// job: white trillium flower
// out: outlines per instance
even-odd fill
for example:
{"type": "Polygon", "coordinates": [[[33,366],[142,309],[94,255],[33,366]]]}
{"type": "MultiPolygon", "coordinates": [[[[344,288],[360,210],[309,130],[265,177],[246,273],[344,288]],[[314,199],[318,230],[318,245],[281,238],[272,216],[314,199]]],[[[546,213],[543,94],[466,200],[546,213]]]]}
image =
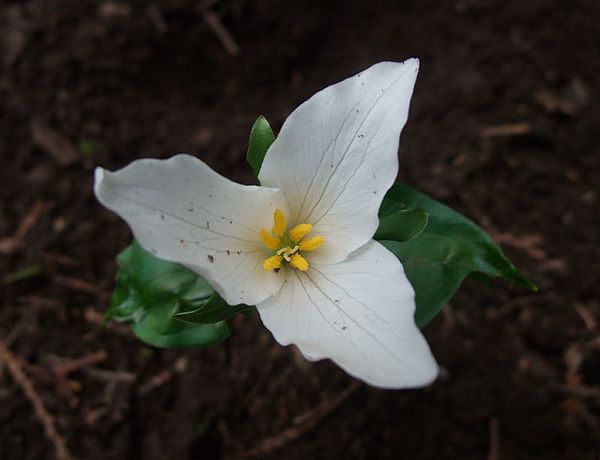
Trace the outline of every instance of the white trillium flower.
{"type": "Polygon", "coordinates": [[[97,167],[95,174],[95,193],[102,204],[125,219],[142,247],[160,258],[181,263],[206,278],[227,303],[255,305],[264,324],[281,345],[295,344],[309,360],[331,359],[350,374],[374,386],[384,388],[408,388],[426,385],[436,377],[438,369],[428,345],[414,321],[414,292],[397,257],[372,238],[378,226],[378,210],[386,192],[397,178],[399,137],[407,117],[419,64],[414,58],[402,63],[383,62],[319,92],[301,105],[287,118],[278,136],[266,153],[259,176],[261,186],[244,186],[225,179],[195,157],[181,154],[167,160],[141,159],[114,173],[97,167]]]}

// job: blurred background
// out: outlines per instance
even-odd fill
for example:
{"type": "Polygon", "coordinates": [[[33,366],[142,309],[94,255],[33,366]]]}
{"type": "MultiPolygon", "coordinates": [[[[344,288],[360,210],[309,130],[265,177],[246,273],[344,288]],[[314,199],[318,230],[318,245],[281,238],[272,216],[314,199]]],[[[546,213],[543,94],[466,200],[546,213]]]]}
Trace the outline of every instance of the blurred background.
{"type": "Polygon", "coordinates": [[[324,0],[316,1],[111,1],[0,1],[0,459],[167,459],[276,458],[295,459],[598,459],[600,443],[600,251],[599,247],[600,111],[597,97],[600,86],[600,3],[593,0],[561,1],[437,0],[387,1],[324,0]],[[97,203],[92,192],[92,169],[98,164],[113,170],[142,157],[168,157],[179,152],[194,154],[231,179],[251,184],[253,176],[244,159],[250,126],[263,113],[277,131],[288,113],[316,91],[382,60],[402,60],[414,56],[421,58],[421,69],[400,151],[400,179],[471,217],[494,236],[517,266],[541,286],[537,294],[499,283],[488,289],[468,280],[448,307],[425,330],[443,373],[431,387],[414,391],[383,391],[359,385],[330,362],[309,363],[275,342],[256,316],[235,318],[231,340],[204,350],[170,351],[145,346],[120,324],[101,324],[114,282],[115,256],[131,242],[127,225],[97,203]]]}

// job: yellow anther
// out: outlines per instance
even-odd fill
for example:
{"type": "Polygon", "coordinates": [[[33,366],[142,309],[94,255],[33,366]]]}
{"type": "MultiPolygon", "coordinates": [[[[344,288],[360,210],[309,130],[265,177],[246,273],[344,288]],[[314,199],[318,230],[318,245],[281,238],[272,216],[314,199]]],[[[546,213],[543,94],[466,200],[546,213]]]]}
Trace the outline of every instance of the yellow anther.
{"type": "Polygon", "coordinates": [[[274,250],[278,248],[280,243],[280,240],[272,235],[265,229],[263,228],[260,232],[260,237],[264,245],[269,249],[274,250]]]}
{"type": "Polygon", "coordinates": [[[308,261],[299,254],[293,254],[290,258],[289,265],[298,269],[299,270],[304,272],[307,271],[309,265],[308,261]]]}
{"type": "Polygon", "coordinates": [[[276,255],[271,257],[270,257],[265,260],[262,265],[265,271],[270,271],[278,269],[281,267],[282,260],[282,256],[276,255]]]}
{"type": "Polygon", "coordinates": [[[274,224],[272,230],[273,234],[280,238],[284,236],[286,228],[286,223],[284,215],[281,210],[277,208],[274,212],[274,224]]]}
{"type": "Polygon", "coordinates": [[[300,250],[305,251],[312,251],[319,248],[324,242],[325,241],[324,237],[320,236],[316,236],[308,239],[306,239],[298,243],[300,250]]]}
{"type": "Polygon", "coordinates": [[[294,242],[298,242],[299,241],[312,231],[312,226],[313,225],[304,223],[299,225],[298,225],[292,229],[289,233],[289,235],[290,239],[294,242]]]}

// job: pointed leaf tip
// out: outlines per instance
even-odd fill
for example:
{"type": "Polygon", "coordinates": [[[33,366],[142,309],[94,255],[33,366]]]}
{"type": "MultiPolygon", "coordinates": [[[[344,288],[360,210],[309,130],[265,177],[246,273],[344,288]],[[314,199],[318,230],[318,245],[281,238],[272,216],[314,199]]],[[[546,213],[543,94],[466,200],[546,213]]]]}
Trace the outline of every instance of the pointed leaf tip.
{"type": "Polygon", "coordinates": [[[379,211],[380,222],[382,226],[375,235],[402,263],[406,274],[416,293],[416,307],[415,318],[418,325],[422,328],[438,313],[454,294],[466,277],[470,277],[486,282],[493,278],[501,278],[537,292],[538,287],[526,277],[509,261],[500,248],[485,231],[468,219],[444,205],[402,183],[397,183],[387,192],[379,211]],[[425,210],[429,217],[428,223],[422,232],[412,239],[403,241],[394,238],[394,221],[402,222],[401,212],[421,208],[425,210]]]}
{"type": "Polygon", "coordinates": [[[268,149],[275,140],[275,135],[267,119],[262,115],[260,115],[252,126],[249,139],[249,143],[247,153],[247,161],[251,166],[257,177],[260,171],[264,157],[268,149]]]}

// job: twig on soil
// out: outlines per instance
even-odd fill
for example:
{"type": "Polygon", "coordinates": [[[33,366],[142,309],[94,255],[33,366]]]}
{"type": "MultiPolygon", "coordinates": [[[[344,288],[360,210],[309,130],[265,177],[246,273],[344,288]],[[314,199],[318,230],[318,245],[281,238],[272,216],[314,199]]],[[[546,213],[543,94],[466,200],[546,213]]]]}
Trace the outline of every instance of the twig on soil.
{"type": "Polygon", "coordinates": [[[144,396],[172,380],[175,375],[184,371],[187,366],[187,362],[186,358],[182,357],[177,359],[171,368],[166,369],[156,374],[147,382],[140,387],[138,391],[138,396],[144,396]]]}
{"type": "Polygon", "coordinates": [[[138,396],[144,396],[148,394],[155,389],[169,382],[173,377],[175,373],[173,369],[169,368],[162,371],[152,376],[150,380],[141,386],[137,392],[138,396]]]}
{"type": "Polygon", "coordinates": [[[42,215],[47,212],[53,207],[53,203],[49,202],[41,201],[36,201],[26,214],[13,236],[15,239],[22,240],[31,229],[37,222],[42,215]]]}
{"type": "Polygon", "coordinates": [[[53,281],[57,284],[72,290],[85,293],[94,295],[104,301],[110,297],[110,294],[98,286],[87,281],[72,277],[65,276],[61,275],[57,275],[53,277],[53,281]]]}
{"type": "Polygon", "coordinates": [[[85,310],[84,315],[85,320],[89,323],[99,325],[106,329],[111,331],[122,335],[131,337],[132,335],[130,328],[124,325],[117,323],[113,321],[108,322],[105,316],[97,311],[90,307],[85,310]]]}
{"type": "Polygon", "coordinates": [[[9,347],[27,328],[31,326],[30,323],[29,318],[23,317],[11,328],[10,332],[7,336],[5,340],[5,345],[9,347]]]}
{"type": "Polygon", "coordinates": [[[54,265],[61,266],[69,268],[76,268],[80,266],[82,262],[72,257],[58,253],[43,251],[41,254],[43,259],[46,264],[50,265],[54,265]]]}
{"type": "Polygon", "coordinates": [[[600,398],[600,389],[583,385],[565,384],[558,383],[554,382],[549,382],[548,387],[550,390],[570,396],[583,399],[596,399],[600,398]]]}
{"type": "Polygon", "coordinates": [[[478,224],[482,226],[488,233],[499,233],[492,221],[490,217],[477,205],[476,205],[468,194],[459,192],[458,195],[463,202],[474,217],[478,224]]]}
{"type": "Polygon", "coordinates": [[[56,458],[59,460],[69,460],[73,459],[67,447],[64,439],[57,431],[53,418],[45,407],[41,398],[35,389],[32,383],[23,371],[16,357],[10,352],[1,337],[0,339],[0,359],[5,363],[8,370],[15,381],[20,387],[32,405],[35,413],[44,428],[47,438],[51,441],[54,446],[56,458]]]}
{"type": "Polygon", "coordinates": [[[39,200],[35,202],[25,215],[14,233],[11,237],[4,238],[0,240],[0,254],[4,255],[11,254],[18,250],[23,245],[23,241],[26,235],[37,222],[42,215],[47,212],[53,207],[53,203],[39,200]]]}
{"type": "Polygon", "coordinates": [[[164,34],[168,32],[169,28],[167,23],[163,15],[159,5],[155,3],[153,3],[148,7],[147,12],[148,16],[152,23],[160,34],[164,34]]]}
{"type": "Polygon", "coordinates": [[[79,401],[79,397],[75,394],[81,389],[81,384],[77,381],[68,379],[68,375],[78,370],[89,367],[106,360],[108,354],[104,351],[100,351],[77,359],[70,360],[61,364],[56,365],[52,367],[51,378],[56,390],[57,394],[68,400],[71,407],[76,407],[79,401]]]}
{"type": "Polygon", "coordinates": [[[78,152],[74,145],[65,137],[62,134],[46,125],[38,120],[32,121],[31,130],[33,141],[39,146],[57,163],[62,166],[68,166],[74,163],[78,160],[79,156],[78,152]]]}
{"type": "Polygon", "coordinates": [[[584,359],[584,345],[577,343],[573,343],[568,348],[564,354],[564,358],[566,367],[565,374],[565,384],[550,384],[549,388],[560,391],[565,393],[565,398],[562,404],[566,424],[577,427],[585,420],[591,420],[591,416],[583,400],[581,389],[582,385],[582,377],[580,373],[580,368],[584,359]]]}
{"type": "Polygon", "coordinates": [[[496,320],[510,314],[516,310],[520,310],[536,301],[536,300],[540,300],[540,295],[536,294],[537,295],[533,295],[521,296],[516,298],[506,303],[501,307],[496,309],[488,310],[486,313],[486,319],[492,321],[496,320]]]}
{"type": "Polygon", "coordinates": [[[596,330],[597,326],[597,322],[591,310],[582,303],[576,302],[573,306],[575,310],[579,315],[582,319],[586,327],[590,332],[596,330]]]}
{"type": "Polygon", "coordinates": [[[96,422],[110,412],[110,408],[104,406],[91,410],[85,412],[84,419],[84,423],[89,426],[93,426],[96,422]]]}
{"type": "Polygon", "coordinates": [[[102,369],[89,368],[91,369],[86,369],[86,374],[88,374],[90,378],[92,378],[109,382],[124,383],[131,383],[136,381],[138,379],[134,373],[122,371],[113,371],[102,369]]]}
{"type": "Polygon", "coordinates": [[[336,410],[352,395],[364,385],[360,381],[355,381],[346,389],[334,397],[324,401],[316,407],[301,415],[294,418],[291,426],[275,436],[265,438],[255,447],[237,454],[235,458],[249,458],[262,457],[270,455],[302,437],[317,427],[326,417],[330,415],[336,410]]]}
{"type": "Polygon", "coordinates": [[[459,196],[479,223],[490,235],[497,243],[511,246],[516,249],[525,252],[528,256],[537,261],[545,261],[547,257],[546,251],[539,247],[543,242],[543,236],[540,234],[529,234],[515,235],[508,233],[502,233],[497,229],[488,215],[482,211],[480,207],[476,205],[468,195],[460,192],[459,196]]]}
{"type": "Polygon", "coordinates": [[[236,57],[240,54],[240,47],[227,29],[223,24],[219,16],[207,8],[200,7],[200,10],[202,17],[205,22],[211,29],[220,41],[229,54],[236,57]]]}
{"type": "Polygon", "coordinates": [[[500,446],[499,423],[497,418],[494,417],[490,419],[489,427],[490,429],[490,439],[489,452],[486,460],[498,460],[499,456],[500,446]]]}
{"type": "Polygon", "coordinates": [[[2,278],[2,284],[7,285],[13,284],[33,278],[43,273],[44,269],[41,264],[33,264],[14,271],[7,274],[2,278]]]}
{"type": "Polygon", "coordinates": [[[523,234],[518,236],[507,233],[496,233],[492,235],[498,244],[504,244],[525,252],[528,256],[537,261],[545,261],[547,257],[546,251],[538,247],[543,243],[543,236],[540,234],[523,234]]]}
{"type": "Polygon", "coordinates": [[[511,136],[526,135],[532,132],[532,126],[528,123],[516,123],[514,124],[507,124],[485,127],[480,130],[480,135],[482,138],[501,137],[511,136]]]}
{"type": "Polygon", "coordinates": [[[95,365],[106,360],[108,355],[104,350],[87,355],[80,358],[71,360],[56,366],[53,369],[54,376],[58,379],[65,379],[69,374],[81,369],[95,365]]]}
{"type": "Polygon", "coordinates": [[[62,307],[64,307],[63,303],[57,300],[46,297],[35,295],[23,295],[18,298],[22,304],[26,304],[31,307],[35,310],[58,310],[62,307]]]}
{"type": "Polygon", "coordinates": [[[11,254],[17,250],[21,245],[21,241],[17,240],[12,237],[7,237],[0,239],[0,255],[4,255],[11,254]]]}
{"type": "Polygon", "coordinates": [[[222,0],[204,0],[202,1],[201,1],[198,7],[200,11],[204,11],[209,9],[213,6],[220,2],[222,0]]]}
{"type": "Polygon", "coordinates": [[[590,103],[590,97],[591,93],[588,87],[583,81],[578,78],[574,78],[564,87],[558,92],[545,89],[536,92],[534,96],[538,103],[549,113],[560,113],[571,117],[575,116],[590,103]]]}

